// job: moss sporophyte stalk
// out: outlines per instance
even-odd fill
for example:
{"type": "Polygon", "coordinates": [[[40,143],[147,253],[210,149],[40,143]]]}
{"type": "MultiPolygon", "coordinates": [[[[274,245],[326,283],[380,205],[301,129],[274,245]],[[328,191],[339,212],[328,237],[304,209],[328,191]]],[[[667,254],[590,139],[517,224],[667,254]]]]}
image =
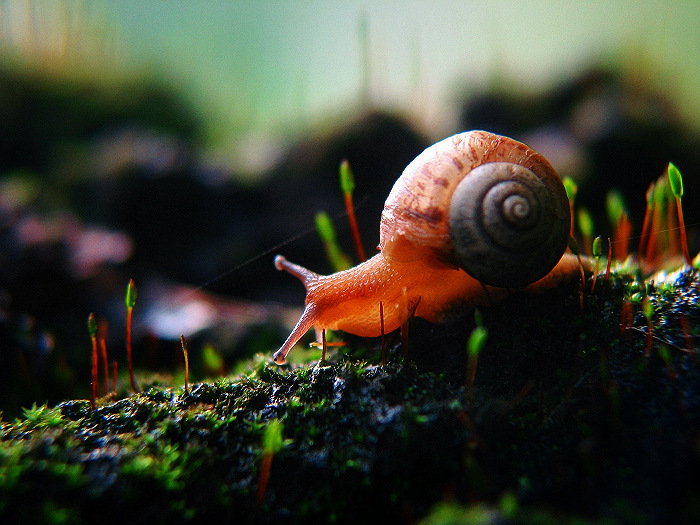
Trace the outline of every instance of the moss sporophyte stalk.
{"type": "Polygon", "coordinates": [[[131,278],[128,284],[125,297],[126,313],[126,341],[128,365],[130,381],[133,392],[138,392],[139,390],[136,383],[134,372],[132,354],[132,323],[133,309],[135,305],[137,293],[135,283],[131,278]]]}
{"type": "Polygon", "coordinates": [[[679,226],[679,230],[681,237],[681,248],[687,265],[690,266],[692,263],[688,248],[686,232],[681,200],[683,193],[683,181],[679,170],[670,162],[667,169],[669,182],[676,202],[676,206],[679,226]]]}
{"type": "Polygon", "coordinates": [[[189,355],[188,351],[187,346],[184,339],[184,335],[181,335],[180,340],[183,353],[185,370],[184,379],[184,391],[185,395],[189,395],[189,355]]]}
{"type": "MultiPolygon", "coordinates": [[[[106,340],[107,336],[108,325],[106,320],[101,320],[98,324],[97,331],[101,357],[103,364],[104,386],[104,396],[108,395],[110,391],[109,384],[109,365],[106,340]]],[[[116,379],[113,385],[113,390],[116,391],[116,379]]]]}
{"type": "Polygon", "coordinates": [[[92,368],[92,383],[91,402],[93,409],[95,408],[98,388],[98,365],[97,342],[97,323],[94,315],[92,312],[88,318],[87,324],[92,346],[91,358],[92,368]]]}
{"type": "Polygon", "coordinates": [[[344,197],[346,211],[352,234],[356,250],[357,256],[362,263],[367,259],[361,238],[359,229],[356,218],[353,201],[353,194],[355,187],[354,177],[349,163],[346,159],[341,162],[339,170],[339,176],[341,189],[344,197]]]}

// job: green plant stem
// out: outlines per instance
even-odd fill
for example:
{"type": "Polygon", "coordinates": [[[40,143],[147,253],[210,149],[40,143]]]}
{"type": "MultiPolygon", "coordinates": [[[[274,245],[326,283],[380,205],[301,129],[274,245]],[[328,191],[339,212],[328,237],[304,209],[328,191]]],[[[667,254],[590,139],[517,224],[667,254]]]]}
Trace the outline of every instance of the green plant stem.
{"type": "Polygon", "coordinates": [[[690,256],[688,247],[686,231],[683,214],[680,196],[675,196],[678,219],[679,223],[679,228],[681,240],[681,246],[684,258],[688,266],[692,266],[692,261],[690,256]]]}
{"type": "Polygon", "coordinates": [[[135,379],[132,358],[132,337],[131,339],[132,316],[133,308],[129,307],[127,310],[126,326],[127,350],[127,354],[128,364],[131,386],[134,392],[139,392],[135,379]]]}
{"type": "Polygon", "coordinates": [[[345,204],[349,222],[356,250],[359,259],[362,263],[367,260],[366,254],[362,244],[359,229],[356,218],[352,196],[352,193],[345,193],[344,196],[345,204]]]}
{"type": "Polygon", "coordinates": [[[184,335],[181,335],[181,344],[184,356],[184,363],[185,367],[184,376],[184,391],[185,395],[189,395],[189,369],[188,354],[188,350],[184,339],[184,335]]]}
{"type": "Polygon", "coordinates": [[[100,345],[101,357],[103,361],[104,385],[104,393],[106,396],[109,392],[109,366],[107,353],[106,340],[107,324],[104,320],[99,323],[98,327],[99,341],[100,345]]]}
{"type": "Polygon", "coordinates": [[[93,411],[96,407],[96,401],[99,381],[98,376],[98,360],[97,343],[97,339],[95,335],[91,335],[92,351],[92,383],[91,404],[93,411]]]}

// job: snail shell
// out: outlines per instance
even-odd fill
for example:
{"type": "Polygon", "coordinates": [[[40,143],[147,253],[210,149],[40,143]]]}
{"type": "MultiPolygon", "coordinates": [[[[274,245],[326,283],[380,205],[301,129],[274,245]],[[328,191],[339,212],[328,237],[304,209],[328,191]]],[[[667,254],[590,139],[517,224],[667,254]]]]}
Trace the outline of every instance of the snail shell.
{"type": "Polygon", "coordinates": [[[396,260],[410,260],[413,252],[407,245],[430,248],[443,262],[456,265],[484,284],[501,287],[523,287],[546,275],[557,263],[566,249],[570,228],[570,208],[564,187],[555,171],[546,159],[520,142],[483,131],[474,131],[450,137],[431,146],[409,164],[395,184],[385,204],[380,227],[380,248],[386,257],[396,260]]]}
{"type": "Polygon", "coordinates": [[[505,294],[506,288],[520,288],[534,293],[579,276],[578,260],[570,254],[564,256],[571,225],[570,209],[565,190],[556,172],[543,157],[520,142],[483,131],[472,131],[450,137],[429,147],[408,166],[395,184],[385,203],[380,226],[380,252],[367,261],[348,270],[323,277],[277,255],[275,266],[300,278],[307,290],[304,312],[284,344],[273,356],[276,363],[284,363],[286,354],[308,329],[338,329],[361,336],[379,336],[382,325],[387,333],[401,326],[412,314],[435,323],[441,321],[448,310],[458,304],[473,306],[490,302],[505,294]]]}

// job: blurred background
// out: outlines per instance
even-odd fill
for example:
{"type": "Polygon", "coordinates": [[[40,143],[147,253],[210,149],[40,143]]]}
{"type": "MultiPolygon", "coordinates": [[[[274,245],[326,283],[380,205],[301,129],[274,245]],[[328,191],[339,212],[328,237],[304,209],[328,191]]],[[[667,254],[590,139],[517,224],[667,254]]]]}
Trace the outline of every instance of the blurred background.
{"type": "Polygon", "coordinates": [[[597,234],[610,235],[603,202],[611,187],[621,190],[637,232],[642,222],[647,187],[672,160],[684,174],[686,219],[694,254],[698,247],[700,151],[700,5],[695,1],[439,1],[337,2],[203,1],[0,0],[0,410],[10,417],[22,406],[88,395],[90,384],[90,343],[85,324],[90,311],[108,324],[107,350],[125,374],[124,292],[131,277],[140,291],[134,312],[135,358],[139,370],[171,378],[182,372],[181,333],[189,340],[194,380],[230,373],[237,362],[258,352],[271,353],[284,340],[303,303],[304,291],[296,279],[275,270],[271,261],[277,252],[322,274],[331,271],[313,227],[316,211],[325,210],[334,217],[340,244],[354,256],[337,177],[339,162],[348,158],[357,179],[355,200],[365,247],[371,253],[377,243],[380,211],[391,186],[406,165],[429,144],[462,130],[483,129],[515,137],[543,153],[562,174],[579,183],[578,202],[590,210],[597,234]]]}

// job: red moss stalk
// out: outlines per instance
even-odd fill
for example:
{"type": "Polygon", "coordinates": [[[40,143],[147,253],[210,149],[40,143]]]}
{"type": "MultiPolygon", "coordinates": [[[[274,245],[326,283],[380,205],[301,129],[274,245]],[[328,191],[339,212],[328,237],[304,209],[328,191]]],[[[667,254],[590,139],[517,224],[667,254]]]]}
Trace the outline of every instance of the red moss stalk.
{"type": "Polygon", "coordinates": [[[184,391],[185,395],[189,395],[189,369],[188,354],[188,350],[184,339],[184,335],[181,335],[181,344],[183,352],[184,358],[184,364],[185,368],[184,375],[184,391]]]}
{"type": "Polygon", "coordinates": [[[125,300],[127,310],[126,325],[126,338],[127,352],[128,366],[132,390],[135,392],[139,391],[135,380],[132,357],[132,340],[131,336],[132,332],[132,315],[137,293],[134,281],[130,279],[127,289],[125,300]]]}
{"type": "Polygon", "coordinates": [[[606,206],[609,221],[613,230],[614,257],[619,261],[625,261],[628,255],[628,249],[631,231],[631,225],[624,200],[621,194],[617,191],[611,189],[606,196],[606,206]]]}
{"type": "Polygon", "coordinates": [[[97,340],[97,325],[94,314],[92,312],[88,318],[87,324],[92,346],[92,353],[91,357],[92,369],[92,377],[91,406],[93,410],[96,408],[96,402],[98,387],[98,363],[97,340]]]}
{"type": "Polygon", "coordinates": [[[678,197],[676,200],[677,205],[679,225],[679,229],[681,240],[681,249],[687,266],[692,266],[692,260],[690,256],[688,246],[686,232],[683,215],[680,199],[678,197]]]}
{"type": "Polygon", "coordinates": [[[274,455],[269,453],[265,453],[262,457],[260,471],[257,494],[256,499],[258,505],[260,505],[264,498],[269,480],[272,462],[274,455]]]}
{"type": "Polygon", "coordinates": [[[669,258],[673,258],[682,253],[681,242],[679,238],[680,225],[677,221],[677,213],[678,203],[672,194],[666,204],[666,229],[668,233],[668,249],[667,253],[669,258]]]}
{"type": "Polygon", "coordinates": [[[104,395],[108,395],[109,391],[109,366],[107,353],[106,340],[108,325],[107,320],[101,320],[98,325],[98,338],[100,347],[101,357],[103,363],[104,385],[104,395]]]}
{"type": "MultiPolygon", "coordinates": [[[[326,334],[326,329],[322,329],[320,332],[321,342],[315,341],[311,342],[308,346],[315,348],[322,348],[322,353],[321,362],[325,361],[326,357],[327,349],[331,347],[339,347],[346,346],[348,343],[341,341],[328,341],[326,334]]],[[[316,338],[320,337],[317,331],[316,338]]]]}
{"type": "Polygon", "coordinates": [[[614,236],[614,244],[615,258],[620,261],[626,260],[629,252],[629,244],[632,227],[632,225],[626,213],[622,213],[618,219],[614,236]]]}
{"type": "Polygon", "coordinates": [[[360,233],[355,214],[353,201],[352,198],[352,194],[346,193],[344,196],[346,208],[351,229],[356,250],[359,259],[362,263],[367,260],[366,254],[362,245],[360,233]]]}
{"type": "Polygon", "coordinates": [[[384,323],[383,304],[381,300],[379,304],[380,314],[381,345],[382,361],[382,366],[385,367],[386,365],[386,353],[385,332],[384,323]]]}
{"type": "Polygon", "coordinates": [[[343,192],[346,210],[353,237],[356,250],[359,259],[362,263],[367,260],[366,254],[362,245],[359,229],[356,218],[353,201],[353,192],[355,187],[354,178],[348,162],[346,159],[341,162],[340,169],[340,180],[341,188],[343,192]]]}
{"type": "Polygon", "coordinates": [[[675,198],[678,218],[679,230],[680,235],[682,252],[687,265],[692,267],[692,262],[689,253],[681,200],[683,195],[683,181],[679,170],[671,163],[668,164],[668,177],[671,188],[675,198]]]}

